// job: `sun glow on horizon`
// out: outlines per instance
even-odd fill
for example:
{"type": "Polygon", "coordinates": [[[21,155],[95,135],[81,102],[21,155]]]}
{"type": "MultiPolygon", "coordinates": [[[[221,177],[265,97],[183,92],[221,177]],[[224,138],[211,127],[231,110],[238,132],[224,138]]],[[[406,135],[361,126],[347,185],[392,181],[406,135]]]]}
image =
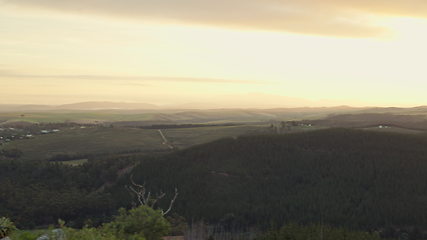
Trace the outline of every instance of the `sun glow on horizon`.
{"type": "MultiPolygon", "coordinates": [[[[427,86],[427,73],[423,67],[427,50],[424,45],[427,39],[427,20],[408,17],[377,16],[371,20],[390,31],[379,37],[360,38],[325,36],[318,34],[304,34],[238,27],[206,26],[202,24],[168,23],[163,21],[124,19],[93,15],[65,14],[51,10],[35,10],[31,8],[12,7],[4,5],[0,10],[0,53],[0,103],[68,103],[74,101],[103,100],[157,103],[162,104],[198,102],[234,102],[243,106],[254,104],[249,93],[258,93],[271,96],[286,96],[309,100],[300,105],[344,105],[413,106],[427,104],[427,97],[423,91],[427,86]]],[[[256,100],[267,106],[277,105],[278,97],[265,98],[256,100]]],[[[296,105],[284,102],[283,106],[296,105]]]]}

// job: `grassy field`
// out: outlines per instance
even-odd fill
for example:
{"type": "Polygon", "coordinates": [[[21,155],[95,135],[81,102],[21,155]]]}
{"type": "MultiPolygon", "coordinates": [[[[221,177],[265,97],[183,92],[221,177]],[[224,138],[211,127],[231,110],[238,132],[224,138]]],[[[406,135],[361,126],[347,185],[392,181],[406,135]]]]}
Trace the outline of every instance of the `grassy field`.
{"type": "Polygon", "coordinates": [[[368,128],[361,128],[363,129],[372,131],[385,132],[389,132],[407,134],[419,134],[426,133],[426,131],[420,130],[416,130],[404,128],[398,127],[390,127],[384,128],[374,127],[370,127],[368,128]]]}
{"type": "MultiPolygon", "coordinates": [[[[72,157],[64,160],[60,159],[58,161],[74,166],[84,163],[82,160],[94,155],[108,155],[142,153],[161,152],[171,151],[170,145],[177,149],[181,149],[196,145],[210,142],[222,138],[236,137],[251,134],[268,134],[276,132],[270,128],[268,124],[249,124],[245,125],[225,126],[190,127],[186,128],[175,128],[161,129],[168,142],[165,145],[158,129],[148,129],[125,127],[109,127],[95,126],[83,128],[77,127],[65,127],[59,132],[49,134],[35,135],[29,139],[20,139],[9,142],[0,147],[4,149],[19,149],[23,154],[21,158],[27,160],[32,160],[37,159],[48,160],[65,154],[72,157]]],[[[423,132],[419,131],[395,127],[385,128],[372,127],[363,129],[375,131],[406,133],[414,134],[423,132]]],[[[280,131],[281,135],[300,131],[308,131],[326,128],[321,126],[297,126],[290,129],[280,131]]]]}
{"type": "Polygon", "coordinates": [[[74,166],[78,166],[82,165],[87,162],[88,162],[88,159],[75,159],[77,160],[63,161],[58,162],[61,163],[65,165],[74,166]]]}
{"type": "MultiPolygon", "coordinates": [[[[105,155],[123,153],[137,152],[170,151],[168,145],[164,144],[162,139],[157,129],[149,129],[118,127],[103,127],[95,126],[84,128],[63,128],[60,132],[41,135],[37,135],[30,139],[15,140],[2,146],[5,149],[18,149],[23,152],[22,159],[48,159],[60,155],[67,155],[76,156],[76,162],[72,161],[64,161],[68,164],[81,164],[79,159],[83,159],[90,155],[105,155]]],[[[169,143],[179,149],[195,145],[209,142],[220,138],[229,137],[235,137],[247,134],[265,133],[269,130],[267,125],[242,125],[238,126],[219,126],[188,128],[170,129],[162,130],[169,143]]]]}
{"type": "Polygon", "coordinates": [[[150,124],[157,124],[161,122],[174,123],[233,123],[238,122],[243,123],[266,122],[272,120],[280,121],[285,120],[319,119],[325,117],[331,113],[335,113],[334,109],[325,109],[322,108],[318,109],[257,109],[222,109],[200,110],[160,110],[156,111],[150,110],[78,110],[65,110],[43,111],[36,112],[32,111],[0,112],[0,123],[26,122],[37,123],[61,123],[66,122],[85,123],[138,122],[150,122],[150,124]]]}
{"type": "Polygon", "coordinates": [[[96,127],[83,128],[75,128],[61,129],[61,132],[43,135],[38,135],[33,138],[13,141],[4,145],[4,149],[20,149],[23,153],[22,159],[48,159],[57,155],[63,154],[80,156],[84,155],[109,154],[124,152],[153,151],[160,151],[167,150],[166,146],[162,145],[162,140],[156,130],[152,129],[118,128],[96,127]]]}
{"type": "Polygon", "coordinates": [[[105,111],[86,111],[64,112],[46,112],[24,113],[17,112],[13,113],[0,113],[0,122],[14,122],[21,121],[35,123],[59,123],[68,122],[85,123],[92,124],[90,123],[104,122],[127,121],[149,121],[155,119],[157,115],[150,113],[134,113],[130,114],[122,113],[117,113],[105,111]]]}
{"type": "MultiPolygon", "coordinates": [[[[255,135],[270,134],[274,131],[270,129],[268,124],[261,124],[259,125],[250,125],[228,126],[205,127],[197,128],[188,128],[168,129],[162,130],[168,140],[177,148],[184,148],[192,145],[206,143],[222,138],[232,138],[244,135],[255,135]]],[[[297,127],[293,127],[291,131],[282,131],[283,134],[291,133],[301,131],[306,131],[320,129],[315,127],[305,127],[299,126],[297,127]]]]}
{"type": "Polygon", "coordinates": [[[266,133],[267,125],[243,125],[241,126],[221,126],[209,127],[187,128],[166,129],[162,130],[165,136],[171,144],[178,148],[183,148],[191,146],[197,144],[201,144],[213,141],[221,138],[236,137],[241,135],[259,133],[266,133]]]}

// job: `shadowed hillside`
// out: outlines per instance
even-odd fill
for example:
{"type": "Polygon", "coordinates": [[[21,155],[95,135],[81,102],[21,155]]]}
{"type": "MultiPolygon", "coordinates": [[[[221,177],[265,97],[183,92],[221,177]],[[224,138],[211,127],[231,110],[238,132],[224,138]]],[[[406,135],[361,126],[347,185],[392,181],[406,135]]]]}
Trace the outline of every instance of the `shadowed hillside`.
{"type": "Polygon", "coordinates": [[[108,220],[118,207],[132,207],[131,193],[123,187],[130,184],[129,175],[119,173],[137,164],[132,173],[136,182],[144,183],[153,194],[164,191],[168,194],[159,207],[166,207],[175,187],[179,188],[179,196],[172,210],[190,221],[203,220],[228,226],[249,226],[268,227],[273,223],[279,224],[292,222],[304,224],[322,223],[353,228],[370,229],[424,228],[427,223],[426,215],[427,209],[427,136],[340,129],[325,130],[279,135],[250,136],[224,139],[164,155],[146,156],[136,155],[107,159],[92,159],[80,166],[72,167],[44,162],[16,160],[12,151],[0,153],[0,181],[4,183],[4,190],[0,195],[0,214],[11,218],[21,226],[37,226],[51,223],[60,218],[80,227],[85,219],[90,219],[97,223],[108,220]],[[108,187],[102,192],[103,186],[108,187]]]}
{"type": "Polygon", "coordinates": [[[139,182],[149,183],[152,189],[173,189],[176,185],[180,190],[180,197],[175,208],[177,212],[189,218],[196,218],[214,221],[227,221],[237,223],[268,225],[271,221],[278,222],[298,222],[302,223],[321,222],[358,228],[379,228],[389,226],[425,226],[427,219],[424,214],[427,210],[427,158],[427,137],[419,135],[405,135],[355,130],[333,129],[285,135],[246,137],[235,139],[225,139],[199,146],[158,159],[146,160],[133,171],[139,182]]]}

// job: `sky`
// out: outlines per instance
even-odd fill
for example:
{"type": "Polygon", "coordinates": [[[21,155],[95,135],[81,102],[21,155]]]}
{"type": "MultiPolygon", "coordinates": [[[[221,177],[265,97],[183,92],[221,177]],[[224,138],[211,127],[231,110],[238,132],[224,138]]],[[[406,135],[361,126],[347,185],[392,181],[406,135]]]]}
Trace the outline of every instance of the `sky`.
{"type": "Polygon", "coordinates": [[[218,0],[78,0],[68,1],[46,0],[0,0],[0,104],[61,104],[88,101],[142,102],[168,106],[234,107],[257,108],[349,105],[354,106],[418,106],[427,104],[427,73],[425,65],[427,58],[427,1],[423,0],[218,0]]]}

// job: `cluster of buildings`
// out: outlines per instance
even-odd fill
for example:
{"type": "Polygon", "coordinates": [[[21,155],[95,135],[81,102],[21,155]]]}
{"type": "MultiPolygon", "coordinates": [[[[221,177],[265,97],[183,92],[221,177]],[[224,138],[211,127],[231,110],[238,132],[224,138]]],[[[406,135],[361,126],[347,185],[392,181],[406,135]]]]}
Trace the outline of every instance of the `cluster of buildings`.
{"type": "Polygon", "coordinates": [[[60,132],[60,130],[58,129],[54,129],[48,130],[44,129],[39,131],[40,132],[34,131],[34,133],[20,129],[10,127],[8,128],[0,128],[0,145],[16,140],[29,139],[34,137],[34,135],[41,134],[47,134],[60,132]]]}
{"type": "Polygon", "coordinates": [[[43,134],[56,133],[61,131],[58,129],[54,129],[52,130],[41,130],[40,133],[43,134]]]}

